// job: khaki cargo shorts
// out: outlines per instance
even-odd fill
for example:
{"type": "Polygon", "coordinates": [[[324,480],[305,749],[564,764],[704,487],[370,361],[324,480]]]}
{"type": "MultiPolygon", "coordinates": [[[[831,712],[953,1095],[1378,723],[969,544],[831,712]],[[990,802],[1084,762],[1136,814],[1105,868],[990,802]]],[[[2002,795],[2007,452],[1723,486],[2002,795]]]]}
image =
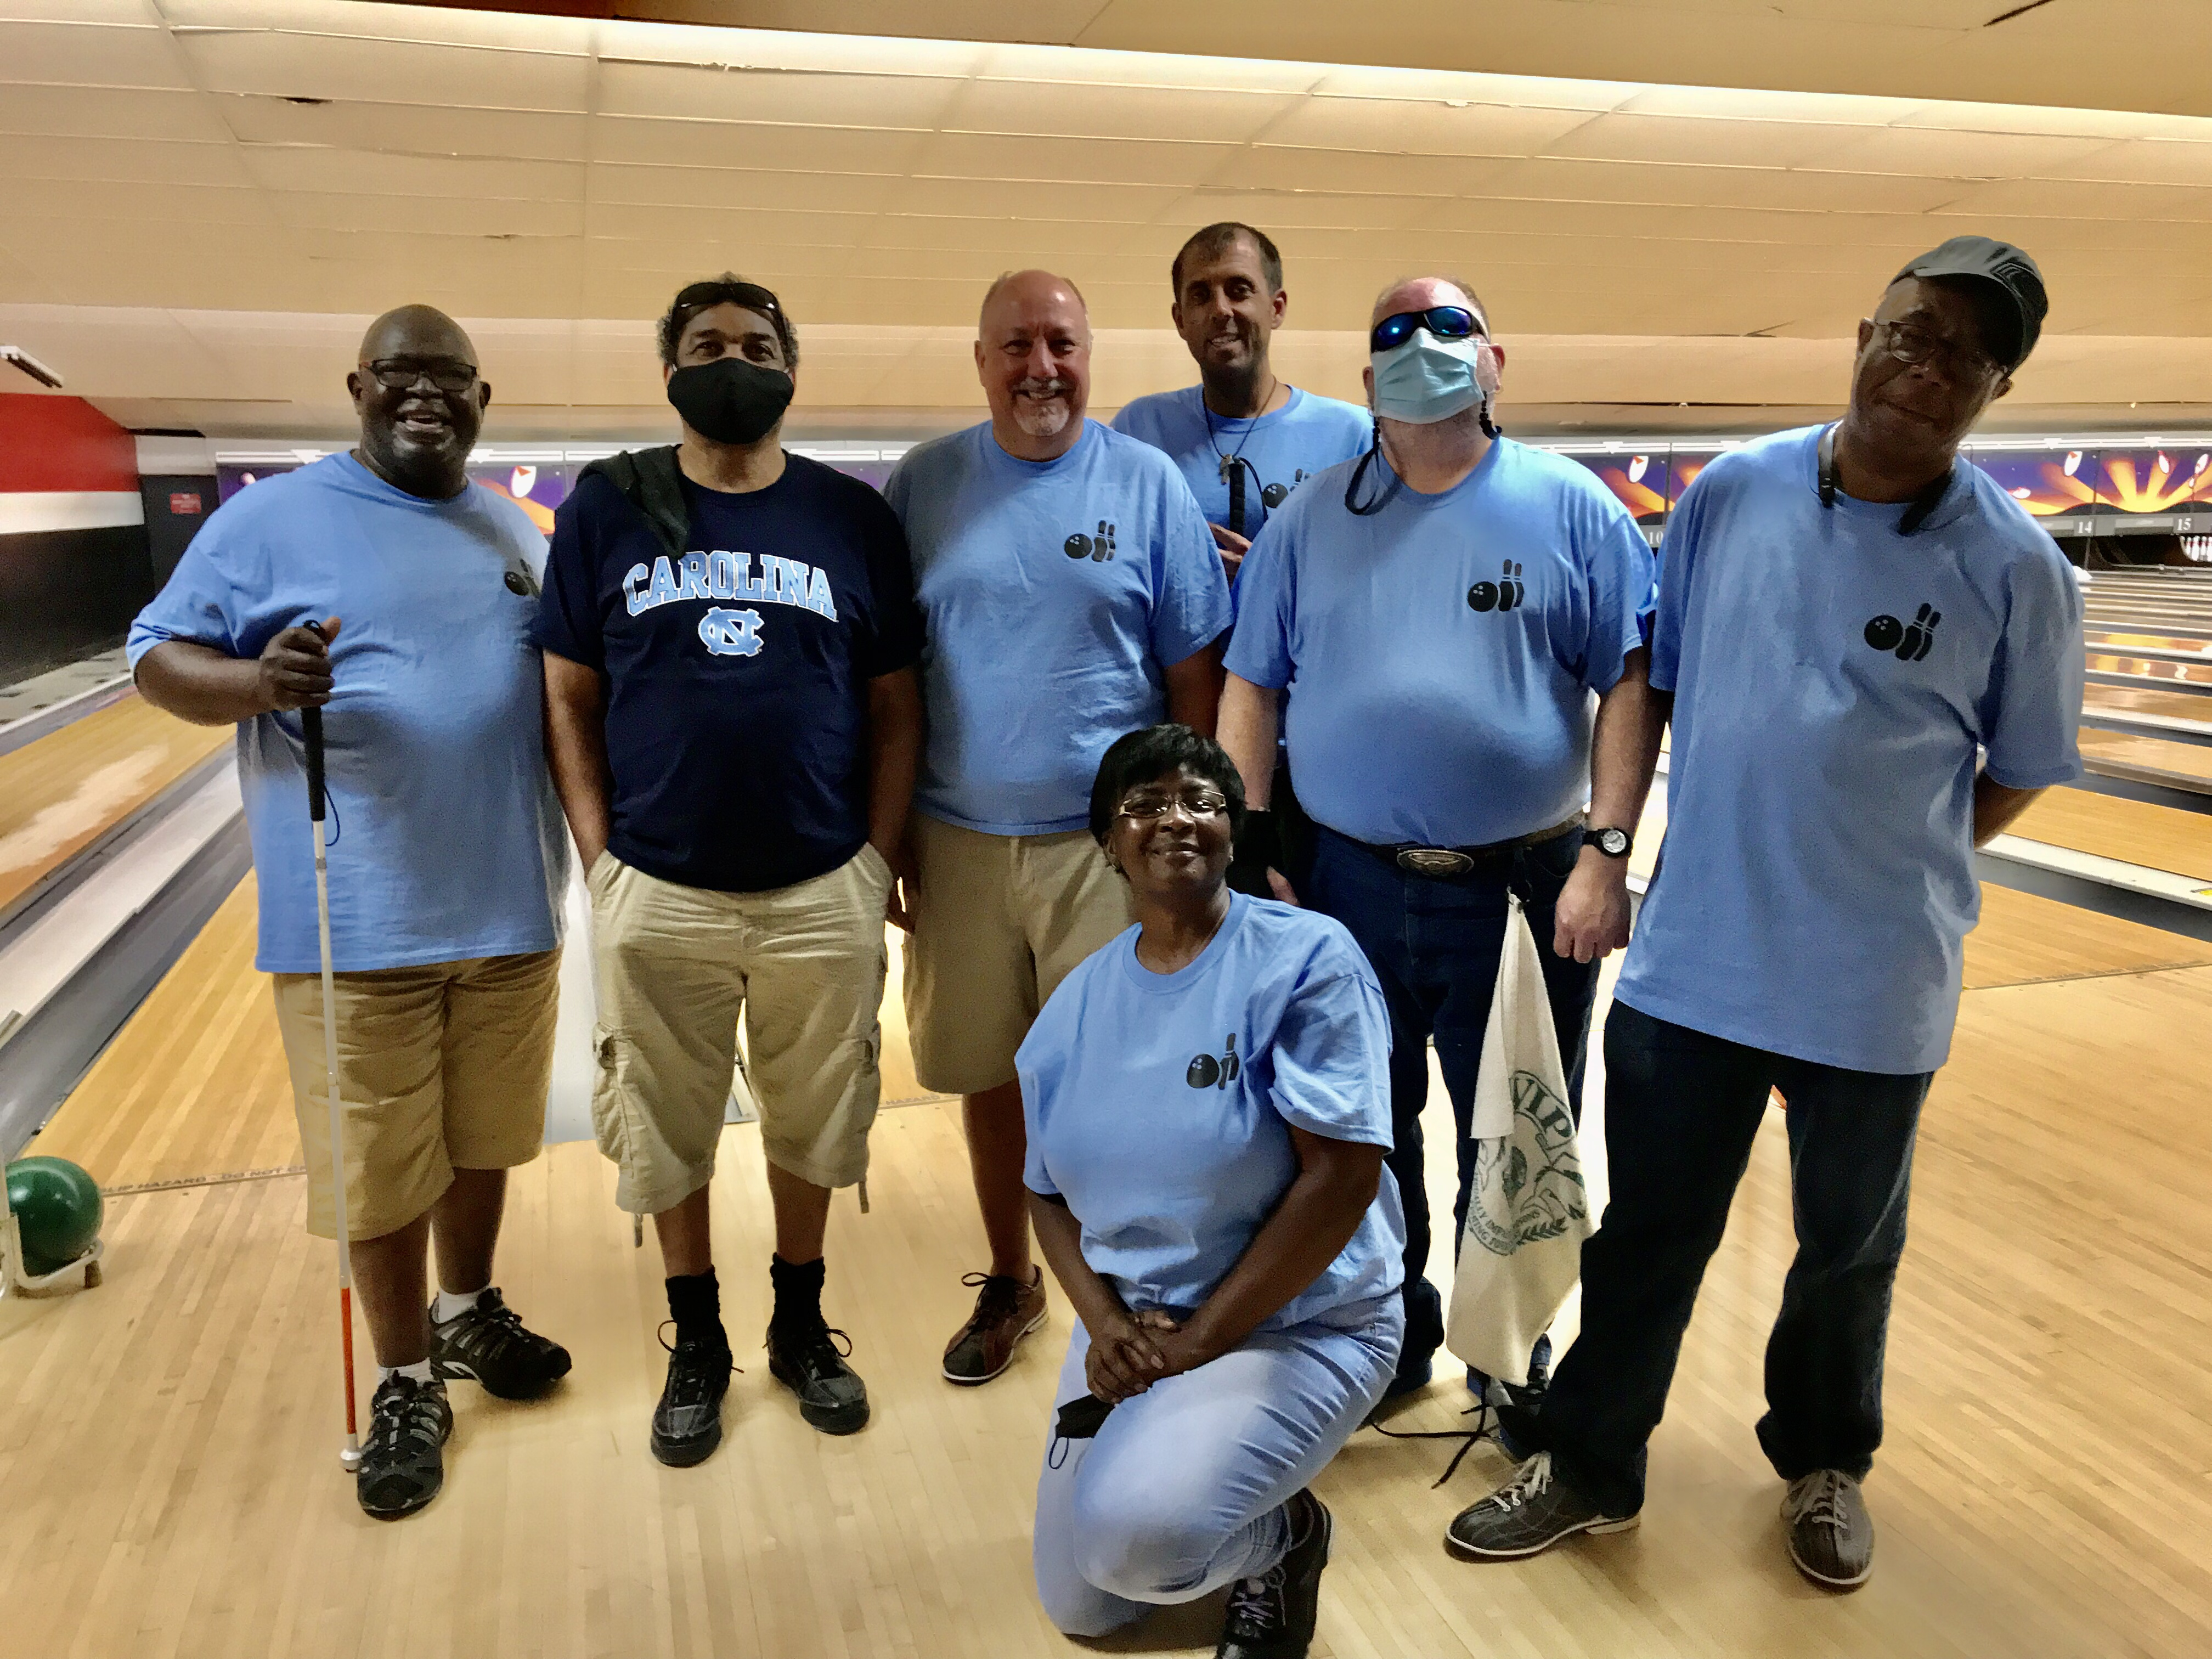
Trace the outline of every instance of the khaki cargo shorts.
{"type": "MultiPolygon", "coordinates": [[[[428,1211],[451,1184],[453,1169],[508,1169],[531,1162],[542,1147],[558,1004],[559,950],[336,975],[340,1094],[343,1103],[349,1237],[372,1239],[401,1230],[428,1211]]],[[[272,975],[279,1028],[288,1060],[309,1183],[308,1231],[319,1237],[336,1237],[320,975],[272,975]]]]}
{"type": "Polygon", "coordinates": [[[1016,1051],[1044,1002],[1072,969],[1132,925],[1127,884],[1109,868],[1087,830],[1032,836],[1001,836],[969,830],[917,813],[913,830],[921,884],[914,907],[915,933],[907,948],[904,997],[918,1081],[934,1093],[975,1094],[1014,1080],[1016,1051]]]}
{"type": "Polygon", "coordinates": [[[732,894],[662,881],[604,854],[588,872],[599,1015],[592,1117],[600,1149],[618,1166],[617,1206],[633,1214],[656,1214],[677,1205],[711,1181],[736,1062],[738,1021],[745,1021],[747,1073],[758,1102],[765,1154],[771,1164],[817,1187],[849,1187],[867,1174],[867,1139],[880,1099],[878,1018],[886,977],[885,911],[892,876],[881,855],[869,845],[840,868],[787,888],[732,894]]]}

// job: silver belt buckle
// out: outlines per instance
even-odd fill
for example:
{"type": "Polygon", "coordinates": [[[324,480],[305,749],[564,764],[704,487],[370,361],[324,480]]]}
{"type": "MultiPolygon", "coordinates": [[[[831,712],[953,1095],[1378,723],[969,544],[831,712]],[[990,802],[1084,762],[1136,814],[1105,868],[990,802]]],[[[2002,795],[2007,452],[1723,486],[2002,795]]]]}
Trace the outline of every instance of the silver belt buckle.
{"type": "Polygon", "coordinates": [[[1422,848],[1407,848],[1397,851],[1395,860],[1400,867],[1410,872],[1431,878],[1465,875],[1474,867],[1474,860],[1467,854],[1449,849],[1422,848]]]}

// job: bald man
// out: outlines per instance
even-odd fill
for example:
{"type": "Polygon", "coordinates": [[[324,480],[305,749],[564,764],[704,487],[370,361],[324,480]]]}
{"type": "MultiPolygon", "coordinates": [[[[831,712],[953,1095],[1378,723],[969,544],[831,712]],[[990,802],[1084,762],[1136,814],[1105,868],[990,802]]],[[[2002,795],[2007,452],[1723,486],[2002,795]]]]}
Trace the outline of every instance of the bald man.
{"type": "Polygon", "coordinates": [[[371,325],[347,384],[361,422],[358,447],[254,484],[218,510],[131,631],[127,647],[142,695],[185,720],[238,726],[239,768],[259,887],[258,968],[271,974],[304,1146],[311,1232],[335,1235],[317,918],[300,709],[324,708],[334,832],[329,872],[353,1266],[380,1373],[356,1488],[364,1511],[387,1519],[420,1510],[442,1486],[442,1449],[453,1425],[445,1380],[470,1378],[506,1399],[540,1394],[570,1369],[566,1350],[526,1330],[490,1282],[508,1170],[538,1155],[550,1078],[568,842],[543,760],[539,656],[531,640],[546,544],[518,506],[469,481],[465,468],[491,397],[468,335],[438,311],[407,306],[371,325]],[[431,1304],[425,1268],[434,1237],[441,1290],[431,1304]]]}
{"type": "MultiPolygon", "coordinates": [[[[1372,308],[1366,387],[1377,426],[1374,449],[1306,483],[1271,520],[1240,574],[1238,624],[1227,655],[1221,740],[1243,772],[1252,811],[1238,851],[1250,889],[1304,902],[1346,924],[1378,973],[1392,1020],[1393,1170],[1404,1206],[1406,1333],[1394,1395],[1425,1387],[1445,1327],[1442,1296],[1425,1277],[1431,1240],[1421,1129],[1431,1042],[1455,1114],[1459,1168],[1455,1220],[1463,1228],[1474,1168],[1474,1093],[1513,893],[1521,896],[1543,956],[1543,974],[1573,1110],[1578,1114],[1583,1058],[1602,956],[1627,939],[1626,855],[1656,761],[1643,625],[1654,601],[1654,561],[1626,510],[1583,468],[1500,435],[1492,416],[1505,360],[1480,301],[1460,281],[1428,276],[1393,284],[1372,308]],[[1316,835],[1296,893],[1267,848],[1279,717],[1288,690],[1287,760],[1316,835]]],[[[1540,1338],[1525,1387],[1540,1389],[1549,1349],[1540,1338]]],[[[1490,1380],[1470,1370],[1469,1384],[1486,1398],[1490,1380]]]]}
{"type": "Polygon", "coordinates": [[[1226,581],[1207,522],[1174,463],[1158,450],[1086,419],[1092,338],[1085,302],[1072,281],[1039,270],[1002,276],[984,295],[974,355],[991,419],[908,453],[885,491],[907,532],[927,632],[921,665],[927,732],[912,841],[920,873],[903,983],[917,1073],[925,1089],[962,1095],[972,1170],[990,1257],[972,1313],[946,1347],[942,1374],[953,1383],[981,1384],[1006,1370],[1020,1340],[1044,1322],[1042,1277],[1031,1261],[1023,1176],[1025,1141],[1014,1053],[1046,998],[1075,965],[1130,925],[1124,890],[1088,833],[1089,793],[1102,753],[1115,738],[1165,718],[1212,734],[1218,696],[1218,643],[1232,619],[1226,581]]]}

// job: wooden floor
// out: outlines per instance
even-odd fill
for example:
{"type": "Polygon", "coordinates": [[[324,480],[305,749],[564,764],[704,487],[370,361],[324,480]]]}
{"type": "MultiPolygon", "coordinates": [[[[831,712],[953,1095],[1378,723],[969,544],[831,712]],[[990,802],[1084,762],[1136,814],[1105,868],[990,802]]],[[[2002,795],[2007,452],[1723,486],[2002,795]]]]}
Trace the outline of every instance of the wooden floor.
{"type": "Polygon", "coordinates": [[[0,915],[5,913],[68,860],[233,738],[231,727],[192,726],[153,708],[134,693],[0,758],[0,915]]]}
{"type": "MultiPolygon", "coordinates": [[[[993,1386],[957,1391],[934,1374],[980,1249],[955,1108],[922,1103],[879,1119],[869,1216],[842,1198],[832,1213],[827,1311],[853,1334],[878,1415],[861,1436],[833,1442],[803,1427],[758,1354],[770,1233],[755,1128],[727,1132],[716,1212],[727,1316],[741,1350],[725,1449],[696,1471],[661,1469],[644,1444],[661,1367],[659,1267],[611,1206],[611,1172],[587,1142],[556,1147],[516,1177],[500,1273],[511,1301],[576,1352],[578,1370],[552,1401],[510,1407],[459,1384],[449,1489],[427,1513],[394,1526],[367,1521],[338,1468],[330,1249],[301,1232],[305,1182],[283,1176],[138,1192],[110,1201],[106,1285],[68,1301],[0,1303],[0,1656],[1045,1656],[1078,1651],[1044,1623],[1027,1578],[1029,1510],[1066,1310],[993,1386]]],[[[1434,1492],[1449,1447],[1358,1435],[1322,1484],[1340,1519],[1316,1656],[2164,1656],[2195,1659],[2212,1649],[2212,1128],[2205,1050],[2212,973],[2198,943],[2096,918],[2062,937],[2051,902],[1990,889],[1954,1058],[1929,1103],[1887,1371],[1891,1437],[1869,1492],[1882,1539],[1874,1583],[1850,1598],[1813,1592],[1781,1556],[1775,1482],[1756,1449],[1760,1347],[1790,1249],[1785,1158],[1778,1117],[1762,1137],[1686,1343],[1641,1531],[1502,1568],[1457,1563],[1438,1544],[1444,1522],[1505,1472],[1487,1447],[1434,1492]]],[[[263,986],[245,966],[251,891],[189,956],[33,1150],[79,1157],[112,1185],[219,1175],[295,1160],[263,986]]],[[[1111,1651],[1210,1653],[1217,1613],[1205,1607],[1158,1615],[1111,1651]]],[[[1441,1379],[1399,1425],[1445,1427],[1464,1396],[1441,1379]]],[[[1432,1137],[1432,1192],[1446,1192],[1447,1137],[1432,1137]]]]}
{"type": "Polygon", "coordinates": [[[2203,789],[2212,785],[2212,746],[2185,744],[2142,736],[2083,728],[2077,738],[2083,759],[2093,766],[2101,763],[2127,766],[2160,779],[2169,778],[2184,786],[2203,789]]]}

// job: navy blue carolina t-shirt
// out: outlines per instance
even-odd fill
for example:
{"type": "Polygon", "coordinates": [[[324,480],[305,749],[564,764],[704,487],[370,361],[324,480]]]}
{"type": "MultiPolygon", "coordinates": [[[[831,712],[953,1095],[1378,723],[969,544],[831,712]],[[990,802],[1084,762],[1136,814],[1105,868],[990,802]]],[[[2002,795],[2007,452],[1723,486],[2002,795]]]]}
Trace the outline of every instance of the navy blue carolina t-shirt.
{"type": "Polygon", "coordinates": [[[722,891],[758,891],[790,885],[840,867],[867,841],[867,680],[914,665],[921,641],[906,539],[896,517],[872,487],[817,462],[787,452],[782,477],[763,490],[730,495],[682,480],[691,550],[672,556],[645,519],[605,475],[587,474],[556,514],[536,634],[544,649],[602,672],[609,680],[605,732],[613,783],[609,850],[623,863],[663,880],[722,891]]]}

